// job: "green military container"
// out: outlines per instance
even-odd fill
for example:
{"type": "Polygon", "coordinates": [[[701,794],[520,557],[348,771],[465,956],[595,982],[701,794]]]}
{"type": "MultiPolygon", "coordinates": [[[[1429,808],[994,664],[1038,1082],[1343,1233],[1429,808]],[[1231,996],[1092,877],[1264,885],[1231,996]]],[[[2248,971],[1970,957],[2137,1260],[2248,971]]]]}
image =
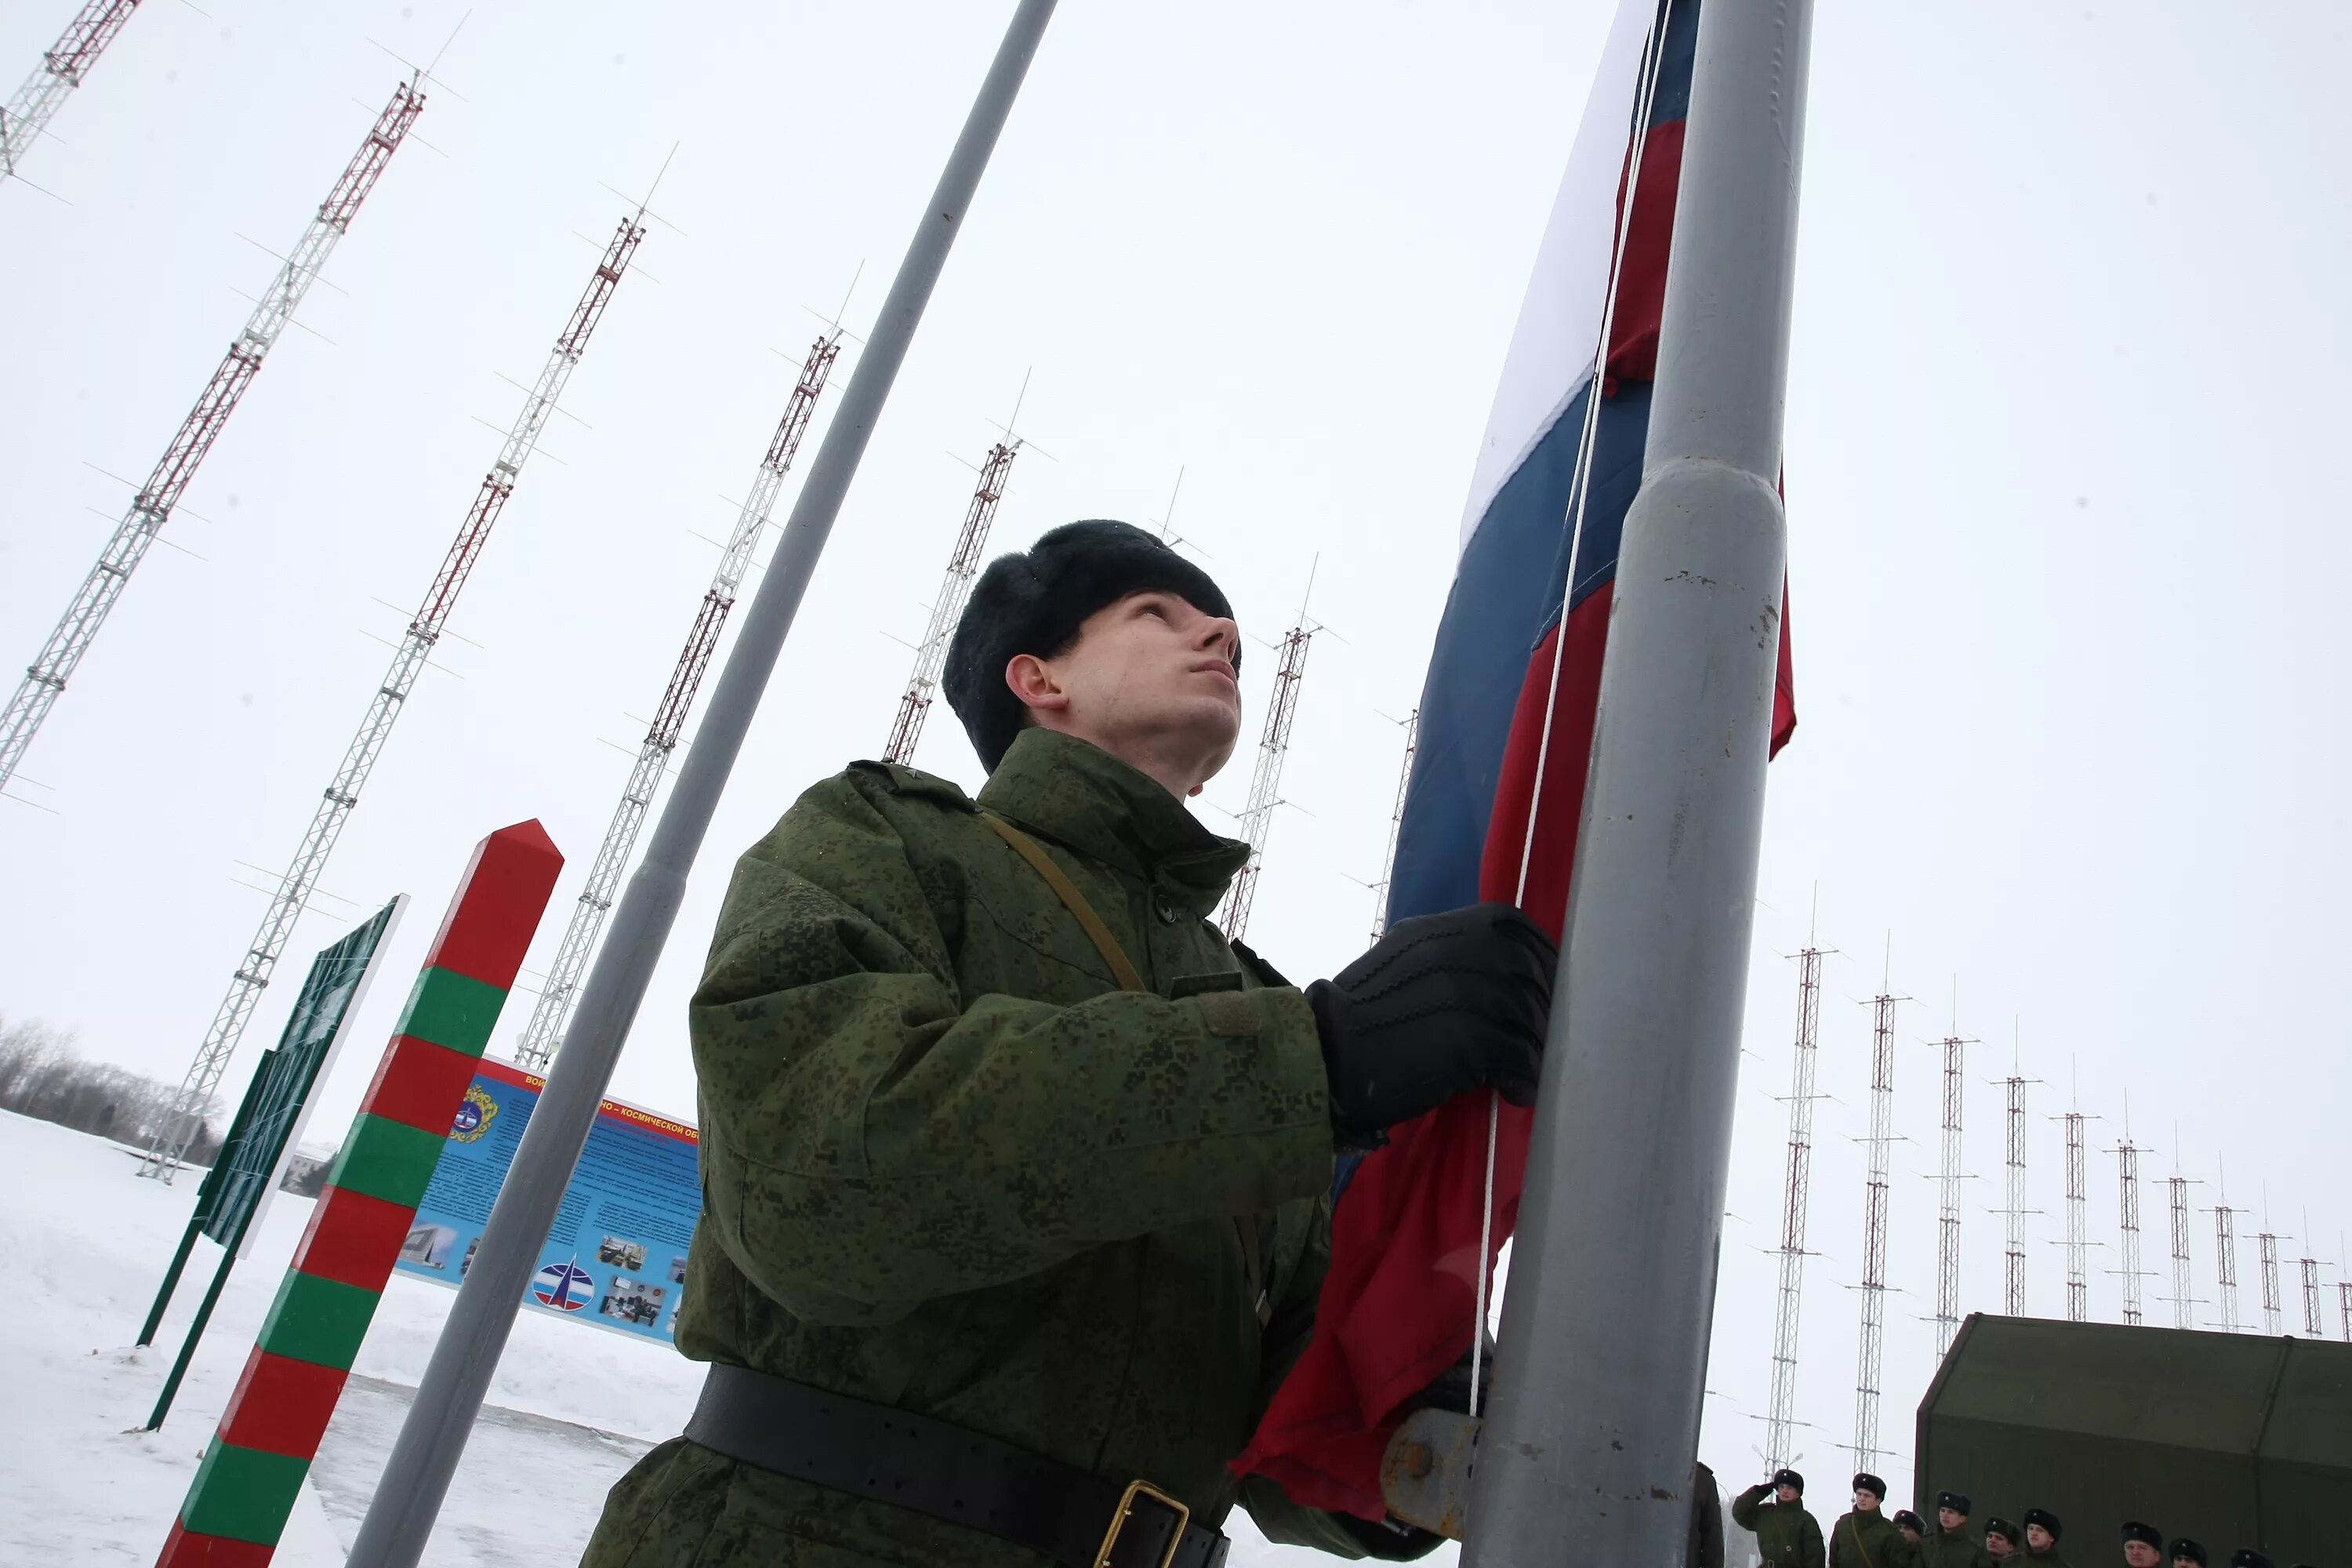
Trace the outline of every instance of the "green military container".
{"type": "Polygon", "coordinates": [[[2116,1531],[2133,1518],[2204,1543],[2216,1568],[2238,1547],[2256,1547],[2278,1563],[2340,1564],[2352,1510],[2352,1343],[1976,1315],[1965,1321],[1918,1408],[1914,1498],[1954,1489],[1972,1497],[1976,1527],[1992,1514],[2016,1519],[2030,1506],[2051,1509],[2067,1526],[2061,1550],[2079,1568],[2122,1562],[2116,1531]]]}

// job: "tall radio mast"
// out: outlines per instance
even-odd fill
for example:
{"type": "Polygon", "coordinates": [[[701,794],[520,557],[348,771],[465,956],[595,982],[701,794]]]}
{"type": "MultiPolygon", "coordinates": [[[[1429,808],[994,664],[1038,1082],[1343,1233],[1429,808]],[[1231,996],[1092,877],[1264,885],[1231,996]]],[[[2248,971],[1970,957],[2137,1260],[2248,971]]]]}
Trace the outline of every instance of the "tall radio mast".
{"type": "Polygon", "coordinates": [[[982,464],[917,656],[916,666],[901,699],[883,754],[884,760],[909,766],[942,672],[947,652],[981,565],[996,510],[1004,491],[1011,466],[1024,443],[1017,438],[994,445],[982,464]]]}
{"type": "Polygon", "coordinates": [[[1874,999],[1872,1110],[1864,1230],[1864,1264],[1855,1410],[1854,1464],[1861,1470],[1874,1469],[1879,1455],[1878,1433],[1890,1165],[1891,1162],[1895,1007],[1901,998],[1884,992],[1874,999]]]}
{"type": "Polygon", "coordinates": [[[839,351],[841,335],[837,327],[814,341],[763,458],[646,736],[552,965],[515,1052],[518,1064],[532,1071],[542,1070],[559,1047],[605,920],[618,895],[622,877],[740,587],[839,351]]]}
{"type": "Polygon", "coordinates": [[[1249,921],[1274,811],[1279,803],[1279,776],[1289,745],[1305,663],[1312,636],[1319,627],[1309,620],[1303,602],[1300,616],[1285,636],[1248,802],[1239,819],[1251,851],[1249,859],[1234,878],[1221,909],[1219,923],[1229,940],[1241,940],[1249,921]]]}
{"type": "Polygon", "coordinates": [[[282,331],[425,106],[420,71],[396,89],[229,348],[218,368],[124,514],[103,551],[32,664],[0,719],[0,789],[9,782],[43,722],[184,493],[282,331]]]}
{"type": "Polygon", "coordinates": [[[1416,706],[1402,722],[1404,732],[1404,743],[1396,795],[1390,825],[1381,879],[1370,886],[1377,899],[1370,941],[1376,943],[1384,933],[1388,923],[1389,892],[1392,882],[1402,818],[1417,743],[1419,710],[1416,706]]]}
{"type": "Polygon", "coordinates": [[[1767,1438],[1767,1462],[1776,1468],[1791,1461],[1794,1439],[1794,1402],[1803,1264],[1807,1250],[1813,1103],[1816,1092],[1822,961],[1825,952],[1810,943],[1798,954],[1800,994],[1790,1106],[1787,1168],[1767,1438]]]}
{"type": "Polygon", "coordinates": [[[621,222],[562,333],[402,642],[262,921],[140,1171],[167,1180],[202,1124],[202,1117],[295,925],[387,740],[446,626],[477,561],[645,232],[642,207],[621,222]]]}
{"type": "Polygon", "coordinates": [[[0,110],[0,182],[17,174],[25,158],[69,95],[131,18],[140,0],[89,0],[22,86],[0,110]]]}
{"type": "Polygon", "coordinates": [[[1939,1356],[1948,1350],[1958,1326],[1961,1219],[1963,1076],[1965,1047],[1971,1042],[1957,1036],[1957,1006],[1955,999],[1953,1034],[1941,1040],[1943,1058],[1940,1192],[1937,1240],[1937,1341],[1939,1356]]]}

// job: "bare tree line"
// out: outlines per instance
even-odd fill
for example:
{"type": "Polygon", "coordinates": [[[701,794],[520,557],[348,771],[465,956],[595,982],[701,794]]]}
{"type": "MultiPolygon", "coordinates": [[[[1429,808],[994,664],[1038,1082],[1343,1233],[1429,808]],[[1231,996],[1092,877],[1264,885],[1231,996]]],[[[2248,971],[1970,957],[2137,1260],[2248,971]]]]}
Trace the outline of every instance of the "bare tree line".
{"type": "MultiPolygon", "coordinates": [[[[37,1019],[0,1019],[0,1109],[135,1147],[146,1147],[171,1114],[174,1087],[112,1064],[88,1060],[77,1051],[73,1034],[37,1019]]],[[[217,1151],[222,1138],[208,1118],[184,1157],[191,1163],[208,1166],[217,1151]]]]}

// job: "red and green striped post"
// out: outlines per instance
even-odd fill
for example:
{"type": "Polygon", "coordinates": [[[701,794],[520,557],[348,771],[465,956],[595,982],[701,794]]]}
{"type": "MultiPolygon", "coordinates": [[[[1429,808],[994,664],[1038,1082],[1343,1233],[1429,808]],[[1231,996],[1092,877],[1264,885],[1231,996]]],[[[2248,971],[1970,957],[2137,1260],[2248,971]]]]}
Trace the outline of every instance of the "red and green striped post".
{"type": "Polygon", "coordinates": [[[160,1556],[157,1568],[263,1568],[270,1560],[445,1143],[450,1126],[554,887],[563,859],[536,820],[501,829],[480,842],[431,949],[273,1306],[160,1556]]]}

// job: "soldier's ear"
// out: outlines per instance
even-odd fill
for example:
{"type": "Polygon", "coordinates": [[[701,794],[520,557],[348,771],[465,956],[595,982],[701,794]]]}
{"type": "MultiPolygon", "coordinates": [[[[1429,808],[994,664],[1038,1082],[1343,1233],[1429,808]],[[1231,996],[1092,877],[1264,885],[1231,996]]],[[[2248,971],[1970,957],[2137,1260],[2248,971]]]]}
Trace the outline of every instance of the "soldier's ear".
{"type": "Polygon", "coordinates": [[[1007,686],[1021,703],[1033,713],[1063,710],[1068,706],[1069,698],[1050,664],[1035,655],[1024,653],[1013,656],[1008,662],[1004,677],[1007,686]]]}

